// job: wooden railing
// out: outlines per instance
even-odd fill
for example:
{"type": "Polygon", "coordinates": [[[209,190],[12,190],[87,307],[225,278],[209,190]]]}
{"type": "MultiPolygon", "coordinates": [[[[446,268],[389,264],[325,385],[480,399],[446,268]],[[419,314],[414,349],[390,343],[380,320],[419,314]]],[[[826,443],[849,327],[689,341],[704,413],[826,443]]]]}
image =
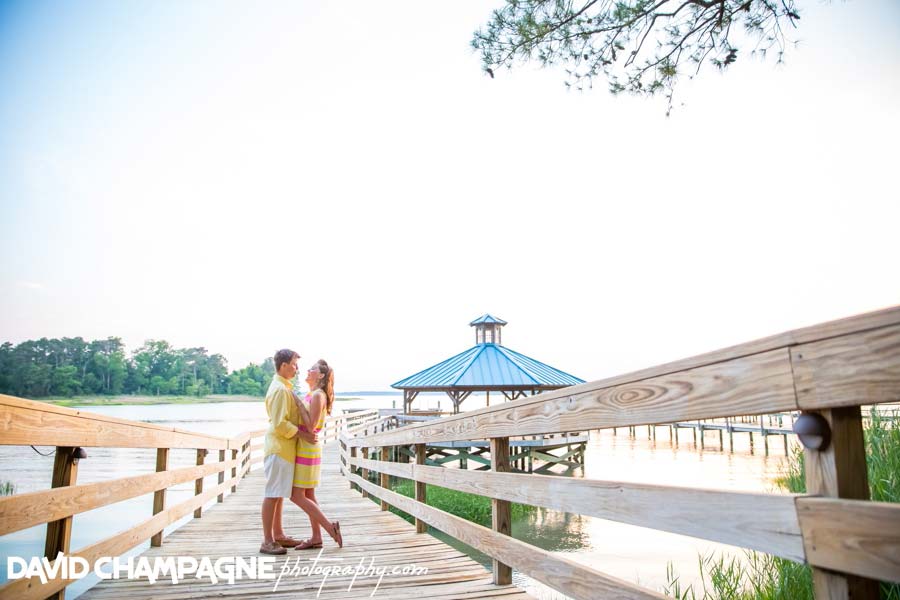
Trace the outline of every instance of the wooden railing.
{"type": "MultiPolygon", "coordinates": [[[[100,557],[118,556],[150,538],[151,546],[161,546],[165,527],[192,513],[195,518],[201,518],[203,506],[214,498],[223,503],[227,489],[233,493],[252,465],[263,460],[261,455],[250,458],[252,453],[263,448],[263,443],[252,444],[252,440],[265,434],[265,429],[246,432],[231,438],[218,437],[70,409],[0,394],[0,445],[57,446],[51,489],[0,497],[0,536],[47,523],[45,555],[52,560],[61,552],[86,559],[92,568],[100,557]],[[153,492],[153,516],[124,531],[70,553],[73,516],[97,508],[153,492]],[[80,485],[76,483],[78,463],[76,450],[84,447],[133,448],[156,448],[156,473],[80,485]],[[166,505],[166,491],[169,487],[194,480],[195,496],[174,506],[166,505]],[[169,469],[170,449],[196,449],[196,466],[169,469]],[[217,486],[204,490],[204,477],[218,474],[217,486]],[[218,452],[218,462],[205,463],[208,452],[218,452]]],[[[56,578],[43,585],[37,577],[12,580],[0,588],[0,599],[11,598],[19,599],[57,597],[62,599],[65,589],[73,580],[56,578]]],[[[379,418],[377,409],[327,418],[322,440],[335,439],[348,423],[364,423],[379,418]]]]}
{"type": "Polygon", "coordinates": [[[494,583],[510,583],[511,567],[573,598],[665,598],[660,593],[614,578],[600,571],[510,537],[510,502],[523,503],[676,533],[752,549],[812,565],[816,599],[877,599],[877,580],[900,582],[900,505],[869,501],[860,406],[900,400],[900,307],[779,335],[634,373],[554,391],[492,407],[376,433],[341,437],[343,472],[353,486],[415,517],[420,533],[430,525],[493,557],[494,583]],[[718,491],[680,487],[509,473],[509,437],[795,411],[822,415],[832,437],[827,447],[805,449],[807,495],[782,495],[718,491]],[[474,439],[490,439],[492,471],[449,469],[424,465],[426,443],[474,439]],[[425,504],[427,483],[492,498],[493,526],[488,529],[425,504]],[[415,445],[416,464],[386,462],[389,446],[415,445]],[[389,474],[416,481],[415,500],[387,489],[389,474]],[[381,472],[380,486],[368,480],[367,471],[381,472]]]}
{"type": "Polygon", "coordinates": [[[368,409],[359,411],[346,413],[327,417],[323,429],[320,435],[321,440],[326,443],[330,440],[337,440],[341,431],[345,430],[349,428],[354,428],[379,419],[379,411],[376,409],[368,409]]]}

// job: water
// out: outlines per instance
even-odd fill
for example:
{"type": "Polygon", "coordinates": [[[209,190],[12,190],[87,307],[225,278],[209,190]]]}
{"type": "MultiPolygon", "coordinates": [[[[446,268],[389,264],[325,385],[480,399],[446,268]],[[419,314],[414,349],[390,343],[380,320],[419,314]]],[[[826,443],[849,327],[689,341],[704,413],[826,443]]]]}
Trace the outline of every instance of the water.
{"type": "MultiPolygon", "coordinates": [[[[695,449],[690,431],[681,431],[678,449],[668,439],[668,428],[659,428],[656,443],[647,439],[647,428],[638,428],[638,437],[631,439],[624,428],[614,437],[611,431],[593,432],[586,453],[585,477],[601,479],[731,490],[778,492],[773,481],[781,472],[783,453],[781,443],[773,443],[771,457],[750,453],[747,434],[735,435],[735,454],[718,451],[718,432],[707,432],[705,451],[695,449]]],[[[698,555],[718,550],[740,555],[740,549],[669,533],[538,508],[533,514],[512,523],[512,535],[544,549],[562,554],[619,578],[656,589],[664,586],[667,562],[672,562],[685,584],[698,579],[698,555]]],[[[84,407],[101,414],[227,437],[267,426],[263,402],[236,403],[84,407]]],[[[74,516],[72,548],[77,549],[113,535],[152,515],[152,493],[74,516]]],[[[153,472],[155,468],[155,450],[87,448],[88,458],[79,463],[78,483],[88,483],[153,472]]],[[[50,488],[53,456],[43,457],[28,447],[0,447],[0,481],[13,481],[18,494],[50,488]]],[[[0,537],[0,583],[6,582],[6,556],[41,556],[47,527],[43,525],[0,537]]],[[[335,412],[364,408],[402,408],[402,397],[378,395],[337,401],[335,412]]],[[[555,600],[563,596],[515,571],[514,581],[542,600],[555,600]]],[[[194,495],[193,481],[169,488],[166,502],[171,506],[194,495]]],[[[172,468],[195,465],[196,451],[172,449],[169,462],[172,468]]],[[[415,408],[450,407],[447,397],[427,396],[416,399],[415,408]]],[[[69,586],[68,597],[72,599],[96,582],[96,578],[87,578],[69,586]]],[[[489,567],[490,559],[477,551],[465,548],[473,558],[489,567]]],[[[474,395],[463,406],[469,409],[484,406],[474,395]]],[[[204,481],[205,490],[217,483],[215,474],[204,481]]],[[[136,555],[148,547],[148,541],[129,552],[136,555]]],[[[187,521],[188,517],[166,529],[168,533],[187,521]]],[[[207,462],[218,461],[217,452],[209,453],[207,462]]],[[[41,447],[40,452],[52,452],[53,448],[41,447]]]]}

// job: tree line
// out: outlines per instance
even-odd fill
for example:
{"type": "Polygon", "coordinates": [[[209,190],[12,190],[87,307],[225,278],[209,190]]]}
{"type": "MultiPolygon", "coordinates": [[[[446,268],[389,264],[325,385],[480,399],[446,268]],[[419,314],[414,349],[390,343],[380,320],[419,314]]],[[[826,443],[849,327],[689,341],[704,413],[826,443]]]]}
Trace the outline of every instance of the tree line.
{"type": "Polygon", "coordinates": [[[259,364],[252,364],[242,369],[228,372],[227,361],[221,354],[209,354],[205,347],[175,348],[165,340],[148,340],[128,357],[122,339],[115,337],[92,341],[76,338],[28,340],[17,345],[7,342],[0,346],[0,393],[30,398],[55,396],[135,394],[144,395],[179,395],[202,396],[209,394],[234,394],[263,396],[275,371],[271,356],[259,364]]]}

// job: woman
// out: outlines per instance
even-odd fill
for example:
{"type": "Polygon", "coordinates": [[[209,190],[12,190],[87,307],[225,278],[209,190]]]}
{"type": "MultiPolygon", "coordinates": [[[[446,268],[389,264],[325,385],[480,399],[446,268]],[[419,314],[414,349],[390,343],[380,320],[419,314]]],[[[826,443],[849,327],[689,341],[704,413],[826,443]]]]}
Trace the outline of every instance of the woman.
{"type": "MultiPolygon", "coordinates": [[[[325,529],[341,548],[343,541],[338,521],[330,522],[319,508],[314,489],[319,483],[321,466],[322,442],[318,440],[314,445],[300,438],[297,440],[294,479],[291,500],[309,515],[312,533],[310,538],[295,546],[297,550],[323,547],[321,529],[325,529]]],[[[307,372],[306,381],[311,391],[302,399],[295,395],[301,419],[300,430],[317,433],[323,428],[326,414],[330,414],[334,400],[334,376],[333,371],[324,360],[318,360],[307,372]]]]}

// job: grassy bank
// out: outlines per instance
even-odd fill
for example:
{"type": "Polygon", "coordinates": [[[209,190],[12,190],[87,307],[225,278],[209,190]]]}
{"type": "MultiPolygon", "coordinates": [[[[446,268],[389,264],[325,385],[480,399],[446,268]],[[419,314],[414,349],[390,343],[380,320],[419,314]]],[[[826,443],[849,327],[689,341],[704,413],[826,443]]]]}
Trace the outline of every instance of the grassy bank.
{"type": "MultiPolygon", "coordinates": [[[[174,404],[196,404],[230,402],[264,402],[264,397],[245,395],[210,395],[197,397],[193,396],[165,395],[121,395],[119,396],[92,396],[70,397],[54,397],[35,399],[38,401],[64,407],[87,406],[143,405],[174,404]]],[[[334,401],[345,401],[359,399],[351,397],[338,397],[334,401]]]]}
{"type": "MultiPolygon", "coordinates": [[[[692,585],[682,589],[677,575],[670,565],[667,575],[668,583],[666,594],[680,600],[814,600],[811,570],[807,565],[748,550],[744,561],[730,555],[712,555],[699,558],[703,583],[701,589],[694,589],[692,585]]],[[[897,420],[899,413],[883,416],[872,410],[865,435],[868,480],[872,500],[886,502],[900,502],[900,427],[897,420]]],[[[784,475],[776,482],[790,493],[806,493],[803,452],[799,450],[785,460],[784,475]]],[[[900,600],[900,585],[882,583],[880,597],[884,600],[900,600]]]]}
{"type": "Polygon", "coordinates": [[[134,395],[104,396],[61,397],[53,397],[36,399],[39,401],[54,405],[67,407],[78,406],[147,405],[166,404],[194,404],[232,402],[261,402],[265,399],[261,397],[245,395],[209,395],[201,397],[181,395],[134,395]]]}
{"type": "MultiPolygon", "coordinates": [[[[449,489],[430,484],[427,489],[426,503],[430,506],[487,527],[491,527],[491,500],[485,497],[449,489]]],[[[411,498],[415,497],[415,482],[410,480],[391,477],[391,490],[411,498]]],[[[533,506],[511,503],[511,520],[515,520],[536,510],[533,506]]],[[[390,507],[391,512],[399,515],[411,523],[415,522],[414,517],[394,507],[390,507]]]]}

